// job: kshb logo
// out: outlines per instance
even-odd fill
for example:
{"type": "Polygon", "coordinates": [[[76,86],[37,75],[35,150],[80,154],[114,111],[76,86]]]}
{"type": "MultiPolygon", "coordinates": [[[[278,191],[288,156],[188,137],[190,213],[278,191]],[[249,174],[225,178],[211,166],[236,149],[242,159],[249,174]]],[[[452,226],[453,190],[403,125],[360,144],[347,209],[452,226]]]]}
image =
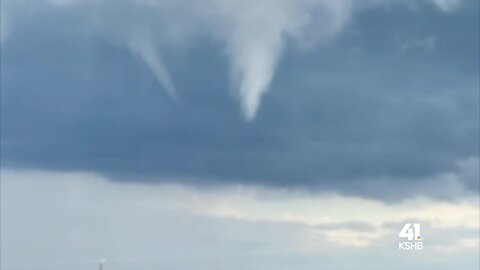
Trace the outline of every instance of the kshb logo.
{"type": "Polygon", "coordinates": [[[423,237],[421,236],[420,225],[419,223],[406,223],[402,229],[399,233],[399,238],[405,238],[409,241],[400,241],[399,244],[399,250],[422,250],[423,248],[423,237]]]}

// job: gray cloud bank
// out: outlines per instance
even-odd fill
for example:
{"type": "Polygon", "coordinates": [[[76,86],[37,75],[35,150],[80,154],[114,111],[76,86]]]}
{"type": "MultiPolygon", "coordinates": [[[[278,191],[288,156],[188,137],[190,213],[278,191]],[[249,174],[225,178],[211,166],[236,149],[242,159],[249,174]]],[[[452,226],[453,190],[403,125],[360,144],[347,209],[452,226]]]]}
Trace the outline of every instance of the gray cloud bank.
{"type": "Polygon", "coordinates": [[[15,14],[15,20],[9,22],[8,38],[2,44],[1,142],[2,166],[9,167],[94,171],[119,178],[155,181],[166,178],[198,184],[227,182],[326,190],[391,199],[418,193],[445,197],[478,191],[478,57],[478,2],[468,0],[461,5],[450,4],[457,1],[433,1],[447,5],[439,11],[425,1],[409,1],[410,6],[393,1],[367,9],[359,9],[354,17],[341,15],[346,9],[326,1],[318,1],[326,14],[308,24],[296,19],[306,17],[304,7],[284,8],[264,1],[258,12],[272,11],[279,16],[266,21],[241,17],[243,6],[218,4],[222,12],[184,21],[169,19],[193,8],[162,1],[161,16],[156,17],[155,1],[145,1],[152,4],[130,10],[122,4],[101,8],[102,4],[79,6],[64,4],[50,9],[39,3],[21,11],[22,5],[11,2],[8,15],[15,14]],[[248,123],[238,116],[236,103],[228,93],[232,78],[248,118],[257,115],[254,122],[248,123]],[[436,42],[433,50],[401,49],[402,45],[429,38],[436,42]],[[196,35],[196,21],[213,19],[198,25],[199,33],[203,26],[223,28],[207,30],[213,35],[196,35]],[[314,41],[330,35],[321,29],[330,29],[338,37],[315,47],[314,41]],[[173,102],[157,89],[159,80],[171,95],[179,95],[179,102],[173,102]],[[263,105],[259,108],[260,98],[267,89],[275,90],[263,98],[263,105]],[[295,38],[298,27],[304,29],[302,37],[295,38]],[[303,47],[309,47],[308,51],[298,51],[303,47]]]}
{"type": "MultiPolygon", "coordinates": [[[[363,222],[332,223],[327,226],[312,226],[304,223],[269,220],[264,215],[257,220],[217,216],[204,212],[194,212],[175,207],[180,201],[192,209],[206,207],[214,208],[219,206],[225,198],[215,200],[211,194],[196,191],[192,193],[159,185],[149,186],[136,183],[124,184],[105,180],[93,174],[31,173],[2,172],[1,206],[1,257],[0,266],[4,270],[31,269],[35,270],[48,269],[95,269],[100,258],[106,258],[106,269],[217,269],[316,269],[320,266],[330,269],[372,269],[384,270],[387,264],[389,269],[478,269],[478,214],[466,214],[470,227],[462,223],[462,215],[456,216],[452,211],[461,211],[463,207],[454,207],[443,220],[461,222],[455,226],[439,227],[417,218],[411,219],[421,223],[425,249],[420,252],[399,252],[398,247],[398,232],[405,222],[384,223],[378,226],[363,222]]],[[[422,207],[420,212],[413,204],[408,211],[418,211],[420,217],[432,217],[432,212],[422,207]]],[[[376,212],[365,211],[375,209],[369,202],[362,206],[367,217],[375,217],[376,212]]],[[[329,205],[322,205],[310,214],[314,217],[329,209],[329,205]]],[[[289,212],[283,208],[289,204],[287,199],[278,202],[276,210],[289,212]]],[[[355,208],[362,204],[360,200],[346,205],[355,208]]],[[[355,211],[347,207],[340,212],[355,211]]]]}

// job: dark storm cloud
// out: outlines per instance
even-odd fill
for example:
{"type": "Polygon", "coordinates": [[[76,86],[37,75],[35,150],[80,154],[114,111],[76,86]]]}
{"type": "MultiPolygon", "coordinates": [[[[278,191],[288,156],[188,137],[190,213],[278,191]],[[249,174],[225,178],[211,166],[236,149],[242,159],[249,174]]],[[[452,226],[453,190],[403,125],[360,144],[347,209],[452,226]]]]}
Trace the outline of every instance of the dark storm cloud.
{"type": "MultiPolygon", "coordinates": [[[[17,29],[2,46],[1,154],[3,167],[94,171],[120,179],[156,181],[166,175],[178,180],[201,184],[218,182],[248,183],[284,187],[324,189],[376,197],[394,197],[398,186],[415,185],[442,173],[460,171],[459,161],[478,158],[478,41],[478,14],[467,9],[446,15],[431,9],[423,9],[414,12],[407,9],[390,10],[374,9],[360,14],[354,23],[334,43],[298,54],[289,49],[277,70],[270,93],[266,95],[254,122],[248,123],[240,115],[237,102],[230,93],[226,60],[218,43],[208,39],[198,39],[196,48],[180,59],[173,51],[165,55],[165,61],[172,66],[171,74],[178,90],[179,102],[175,102],[166,95],[150,71],[124,48],[113,46],[89,31],[77,14],[71,11],[42,14],[41,21],[25,20],[15,25],[17,29]],[[402,45],[433,36],[435,45],[431,51],[419,49],[402,50],[402,45]],[[383,179],[381,193],[368,183],[367,179],[383,179]],[[77,24],[82,31],[71,31],[68,24],[77,24]]],[[[478,190],[478,172],[469,174],[461,180],[468,189],[478,190]]]]}

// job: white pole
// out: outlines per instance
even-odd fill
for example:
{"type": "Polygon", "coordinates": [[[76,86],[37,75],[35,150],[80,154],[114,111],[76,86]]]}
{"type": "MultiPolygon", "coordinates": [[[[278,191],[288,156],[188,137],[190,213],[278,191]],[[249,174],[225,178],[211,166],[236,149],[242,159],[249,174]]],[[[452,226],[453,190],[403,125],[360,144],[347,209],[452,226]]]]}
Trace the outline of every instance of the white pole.
{"type": "Polygon", "coordinates": [[[99,270],[104,270],[104,265],[106,261],[105,259],[101,259],[99,262],[99,270]]]}

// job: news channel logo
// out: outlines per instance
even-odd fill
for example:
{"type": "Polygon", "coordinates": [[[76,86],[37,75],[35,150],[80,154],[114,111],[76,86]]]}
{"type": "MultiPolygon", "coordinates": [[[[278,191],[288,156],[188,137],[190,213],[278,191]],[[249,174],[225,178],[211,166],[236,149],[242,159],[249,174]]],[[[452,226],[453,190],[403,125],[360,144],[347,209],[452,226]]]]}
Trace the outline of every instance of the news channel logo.
{"type": "Polygon", "coordinates": [[[420,224],[418,223],[406,223],[401,230],[398,235],[400,239],[404,240],[403,241],[399,241],[399,247],[398,245],[399,250],[423,250],[424,247],[423,242],[424,239],[421,235],[421,231],[420,224]]]}

